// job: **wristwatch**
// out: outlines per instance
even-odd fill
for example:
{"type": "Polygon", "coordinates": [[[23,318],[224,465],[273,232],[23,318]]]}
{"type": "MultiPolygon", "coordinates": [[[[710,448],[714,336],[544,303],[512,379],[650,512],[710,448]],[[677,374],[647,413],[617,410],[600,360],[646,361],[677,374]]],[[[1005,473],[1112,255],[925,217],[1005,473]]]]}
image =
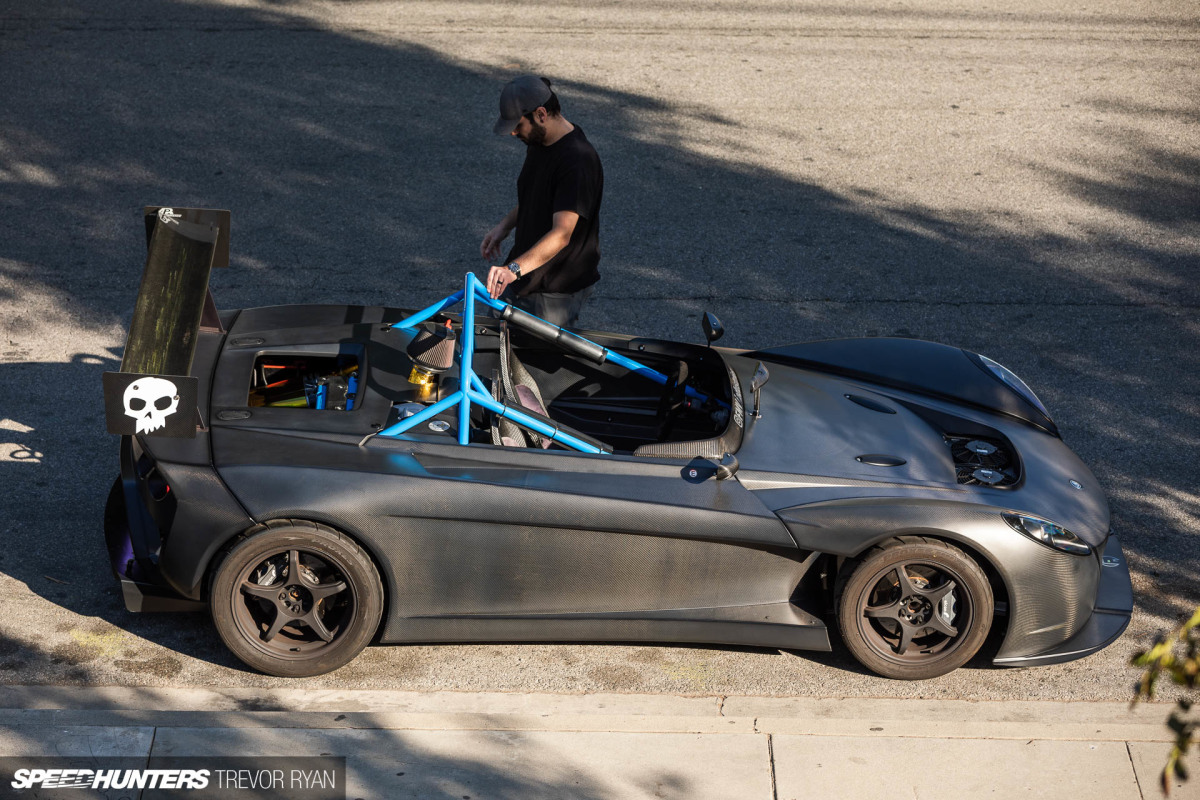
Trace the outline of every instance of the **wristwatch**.
{"type": "Polygon", "coordinates": [[[520,278],[522,274],[520,264],[514,261],[507,264],[506,267],[516,278],[520,278]]]}

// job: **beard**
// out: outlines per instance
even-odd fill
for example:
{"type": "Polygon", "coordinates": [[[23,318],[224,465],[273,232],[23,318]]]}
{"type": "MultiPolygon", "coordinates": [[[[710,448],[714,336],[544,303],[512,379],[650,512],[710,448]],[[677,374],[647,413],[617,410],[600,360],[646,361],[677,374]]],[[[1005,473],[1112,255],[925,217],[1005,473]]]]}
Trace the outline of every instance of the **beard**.
{"type": "Polygon", "coordinates": [[[531,131],[527,136],[522,138],[526,146],[540,146],[544,144],[547,134],[547,129],[535,120],[530,119],[531,131]]]}

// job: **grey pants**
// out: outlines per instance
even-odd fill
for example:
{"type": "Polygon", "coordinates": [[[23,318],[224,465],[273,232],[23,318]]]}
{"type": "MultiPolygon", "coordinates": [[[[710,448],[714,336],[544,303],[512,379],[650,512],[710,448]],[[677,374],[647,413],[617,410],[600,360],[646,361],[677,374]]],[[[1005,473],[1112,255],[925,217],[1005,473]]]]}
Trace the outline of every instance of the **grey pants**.
{"type": "Polygon", "coordinates": [[[534,293],[521,297],[510,297],[507,292],[500,298],[519,308],[560,327],[575,328],[581,310],[594,288],[594,284],[574,293],[534,293]]]}

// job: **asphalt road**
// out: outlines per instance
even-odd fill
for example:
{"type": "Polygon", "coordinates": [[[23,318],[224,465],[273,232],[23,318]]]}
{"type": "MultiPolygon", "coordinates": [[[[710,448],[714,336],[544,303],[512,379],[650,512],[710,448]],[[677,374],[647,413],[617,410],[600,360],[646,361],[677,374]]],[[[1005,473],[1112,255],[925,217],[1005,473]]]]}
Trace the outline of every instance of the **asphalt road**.
{"type": "Polygon", "coordinates": [[[1012,671],[979,664],[919,685],[866,676],[847,656],[707,647],[549,646],[375,647],[336,674],[287,685],[317,687],[1122,700],[1130,694],[1129,656],[1200,603],[1200,281],[1200,81],[1195,70],[1200,12],[1189,2],[1008,2],[988,7],[960,0],[835,5],[784,1],[535,3],[445,2],[2,2],[0,15],[0,478],[4,487],[0,581],[0,683],[259,686],[287,684],[246,671],[225,652],[206,617],[126,614],[108,570],[101,533],[102,504],[116,466],[116,440],[104,432],[99,375],[116,366],[144,261],[143,204],[231,208],[234,264],[211,281],[224,308],[318,300],[413,306],[448,293],[467,269],[479,269],[478,240],[514,201],[521,145],[490,135],[499,89],[510,76],[531,70],[557,79],[567,117],[585,128],[606,164],[602,283],[581,324],[700,341],[699,314],[712,309],[726,322],[726,345],[751,348],[790,340],[901,334],[963,346],[1007,364],[1036,389],[1072,445],[1104,484],[1134,573],[1137,609],[1128,634],[1106,651],[1070,665],[1012,671]]]}

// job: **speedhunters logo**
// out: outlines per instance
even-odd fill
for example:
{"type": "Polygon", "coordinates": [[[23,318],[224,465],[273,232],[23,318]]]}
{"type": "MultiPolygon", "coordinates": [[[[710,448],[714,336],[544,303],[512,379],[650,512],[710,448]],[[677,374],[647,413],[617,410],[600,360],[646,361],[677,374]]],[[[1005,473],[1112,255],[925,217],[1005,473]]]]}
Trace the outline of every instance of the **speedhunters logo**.
{"type": "Polygon", "coordinates": [[[209,784],[209,770],[160,769],[128,770],[113,769],[105,770],[75,769],[17,769],[10,784],[15,789],[50,788],[88,788],[100,790],[121,789],[206,789],[209,784]]]}
{"type": "Polygon", "coordinates": [[[192,797],[198,800],[250,800],[284,798],[291,800],[345,800],[346,780],[346,759],[342,757],[142,757],[0,757],[0,797],[27,797],[40,799],[85,800],[98,797],[151,799],[192,797]]]}

